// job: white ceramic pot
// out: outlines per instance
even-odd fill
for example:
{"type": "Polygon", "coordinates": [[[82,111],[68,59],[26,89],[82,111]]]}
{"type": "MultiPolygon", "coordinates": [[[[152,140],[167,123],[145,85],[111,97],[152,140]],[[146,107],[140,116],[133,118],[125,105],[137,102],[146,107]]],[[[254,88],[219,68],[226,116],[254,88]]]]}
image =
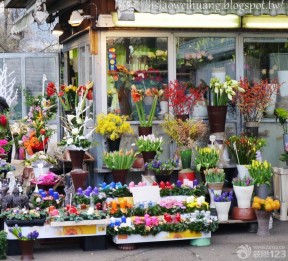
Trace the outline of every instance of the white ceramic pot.
{"type": "Polygon", "coordinates": [[[228,215],[231,204],[231,202],[215,202],[216,212],[217,210],[217,216],[219,221],[228,221],[228,215]]]}
{"type": "Polygon", "coordinates": [[[254,188],[254,185],[250,186],[237,186],[233,185],[233,189],[237,199],[238,204],[238,208],[250,208],[251,204],[251,199],[254,188]]]}
{"type": "Polygon", "coordinates": [[[212,189],[208,189],[210,198],[210,208],[215,208],[214,196],[215,194],[220,195],[221,195],[222,191],[223,190],[214,190],[214,195],[211,190],[212,189]]]}
{"type": "Polygon", "coordinates": [[[197,118],[206,118],[208,117],[207,106],[205,102],[197,102],[195,106],[194,107],[192,115],[192,117],[197,118]]]}
{"type": "Polygon", "coordinates": [[[238,178],[242,179],[246,177],[250,177],[249,171],[248,170],[247,165],[236,165],[238,173],[238,178]]]}

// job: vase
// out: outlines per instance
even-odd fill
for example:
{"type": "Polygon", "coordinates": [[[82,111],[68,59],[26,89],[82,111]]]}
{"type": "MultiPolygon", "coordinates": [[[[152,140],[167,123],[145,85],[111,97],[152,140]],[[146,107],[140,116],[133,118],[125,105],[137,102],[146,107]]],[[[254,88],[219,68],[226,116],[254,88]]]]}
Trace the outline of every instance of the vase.
{"type": "Polygon", "coordinates": [[[212,193],[212,189],[208,188],[208,190],[210,198],[210,208],[215,208],[216,206],[215,207],[214,195],[220,195],[222,193],[222,189],[213,189],[213,191],[212,193]]]}
{"type": "Polygon", "coordinates": [[[259,129],[259,122],[245,122],[245,128],[244,132],[246,136],[251,137],[258,137],[259,129]]]}
{"type": "Polygon", "coordinates": [[[198,101],[194,107],[192,114],[192,117],[195,118],[207,118],[208,114],[207,110],[207,106],[205,102],[203,101],[199,101],[199,103],[198,101]]]}
{"type": "Polygon", "coordinates": [[[247,165],[242,165],[236,164],[237,169],[238,173],[238,178],[241,179],[245,178],[246,177],[250,177],[249,171],[247,167],[247,165]]]}
{"type": "Polygon", "coordinates": [[[270,188],[269,185],[265,184],[261,184],[259,185],[255,185],[254,190],[255,188],[255,195],[263,199],[265,199],[269,196],[269,192],[270,188]]]}
{"type": "Polygon", "coordinates": [[[233,189],[237,199],[238,207],[239,208],[250,208],[251,204],[251,199],[254,188],[254,185],[250,186],[237,186],[233,185],[233,189]]]}
{"type": "Polygon", "coordinates": [[[83,161],[85,153],[85,151],[83,150],[68,150],[69,152],[70,157],[72,166],[72,170],[78,169],[82,169],[83,165],[83,161]]]}
{"type": "Polygon", "coordinates": [[[147,136],[152,134],[152,126],[148,127],[138,126],[138,132],[139,136],[147,136]]]}
{"type": "Polygon", "coordinates": [[[215,202],[216,212],[217,210],[217,216],[219,221],[228,221],[228,215],[231,204],[231,202],[215,202]]]}
{"type": "Polygon", "coordinates": [[[180,152],[180,156],[182,165],[182,169],[190,169],[191,167],[192,151],[192,149],[185,148],[187,149],[181,149],[180,152]]]}
{"type": "Polygon", "coordinates": [[[182,115],[177,115],[175,116],[177,120],[178,119],[184,121],[188,120],[189,118],[189,114],[184,114],[182,115]]]}
{"type": "Polygon", "coordinates": [[[271,213],[267,211],[261,210],[255,210],[257,218],[258,224],[258,226],[257,235],[262,236],[268,236],[270,235],[269,226],[270,216],[271,218],[271,213]]]}
{"type": "Polygon", "coordinates": [[[211,133],[225,132],[225,128],[227,111],[227,106],[207,106],[208,116],[209,123],[210,127],[210,133],[213,134],[211,133]]]}
{"type": "Polygon", "coordinates": [[[147,163],[151,161],[155,158],[156,154],[156,151],[143,151],[141,152],[144,160],[144,163],[147,163]]]}
{"type": "Polygon", "coordinates": [[[109,138],[107,138],[107,143],[109,152],[119,151],[121,139],[121,136],[120,138],[113,140],[112,140],[109,138]]]}
{"type": "Polygon", "coordinates": [[[283,97],[288,96],[288,70],[280,70],[277,72],[278,76],[278,82],[282,85],[280,89],[280,96],[283,97]]]}
{"type": "Polygon", "coordinates": [[[33,252],[34,246],[34,240],[20,240],[21,257],[21,260],[34,260],[33,252]]]}
{"type": "Polygon", "coordinates": [[[114,170],[114,169],[110,172],[112,172],[113,180],[115,183],[120,182],[122,183],[120,184],[126,184],[126,176],[129,170],[125,169],[121,170],[114,170]]]}

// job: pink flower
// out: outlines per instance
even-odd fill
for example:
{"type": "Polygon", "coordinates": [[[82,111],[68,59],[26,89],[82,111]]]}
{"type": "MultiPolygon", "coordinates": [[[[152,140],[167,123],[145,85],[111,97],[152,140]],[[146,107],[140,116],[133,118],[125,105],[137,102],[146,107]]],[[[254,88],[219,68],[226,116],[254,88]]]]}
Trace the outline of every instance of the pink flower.
{"type": "Polygon", "coordinates": [[[5,154],[6,153],[4,149],[1,147],[0,148],[0,154],[5,154]]]}
{"type": "Polygon", "coordinates": [[[4,139],[5,140],[0,140],[0,146],[4,146],[8,144],[8,141],[4,139]]]}

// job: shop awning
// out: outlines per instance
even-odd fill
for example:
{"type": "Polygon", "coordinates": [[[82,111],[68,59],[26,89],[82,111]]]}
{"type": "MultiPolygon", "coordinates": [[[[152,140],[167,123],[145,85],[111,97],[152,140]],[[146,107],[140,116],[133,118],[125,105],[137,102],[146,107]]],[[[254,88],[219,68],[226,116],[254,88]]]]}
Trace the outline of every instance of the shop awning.
{"type": "Polygon", "coordinates": [[[288,3],[283,0],[271,0],[269,1],[259,0],[191,0],[115,0],[119,20],[128,21],[134,20],[134,12],[156,14],[164,13],[173,14],[185,14],[189,15],[196,14],[202,14],[206,15],[213,14],[218,14],[223,15],[234,14],[240,16],[248,15],[248,14],[256,16],[261,15],[268,15],[272,16],[283,15],[288,15],[288,3]]]}

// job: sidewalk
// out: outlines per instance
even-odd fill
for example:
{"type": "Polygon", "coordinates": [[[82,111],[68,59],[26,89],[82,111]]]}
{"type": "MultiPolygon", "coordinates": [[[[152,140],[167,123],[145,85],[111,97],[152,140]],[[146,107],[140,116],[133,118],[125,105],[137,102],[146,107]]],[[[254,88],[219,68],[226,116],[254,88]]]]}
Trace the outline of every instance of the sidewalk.
{"type": "MultiPolygon", "coordinates": [[[[273,228],[271,231],[271,236],[263,238],[254,233],[248,233],[246,224],[221,225],[217,232],[212,235],[211,245],[207,247],[196,247],[190,246],[188,240],[181,241],[138,244],[136,250],[130,251],[125,251],[117,250],[112,241],[108,239],[108,249],[100,251],[84,251],[76,244],[69,246],[54,245],[38,246],[36,247],[34,255],[35,260],[48,261],[75,261],[82,260],[88,261],[93,260],[108,261],[121,260],[146,261],[150,260],[161,261],[167,261],[198,260],[205,261],[211,260],[215,261],[252,260],[288,260],[288,223],[274,219],[273,228]],[[240,258],[239,256],[245,257],[250,256],[247,258],[240,258]]],[[[20,256],[9,256],[7,260],[19,260],[20,256]]]]}

